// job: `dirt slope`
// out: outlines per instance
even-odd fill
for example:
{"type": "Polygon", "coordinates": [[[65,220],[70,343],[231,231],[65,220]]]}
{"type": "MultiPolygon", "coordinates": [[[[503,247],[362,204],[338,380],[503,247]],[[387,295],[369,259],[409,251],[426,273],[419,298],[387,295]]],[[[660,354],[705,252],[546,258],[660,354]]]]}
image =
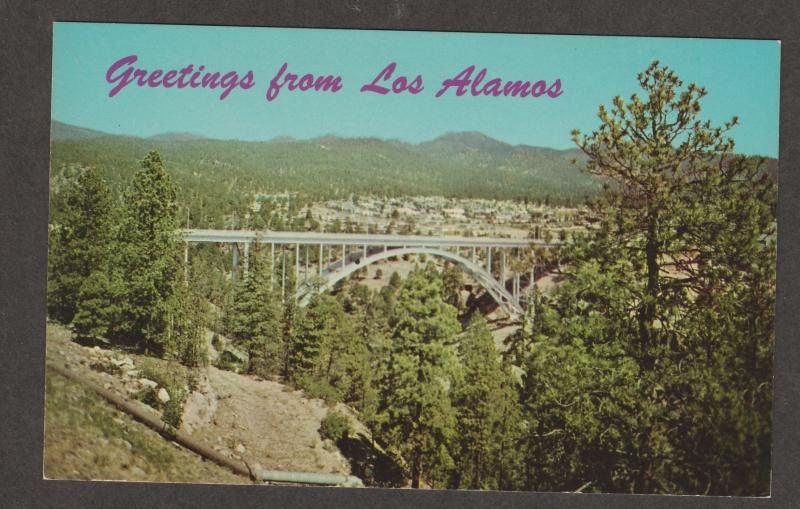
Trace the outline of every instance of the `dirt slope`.
{"type": "MultiPolygon", "coordinates": [[[[196,381],[186,385],[188,395],[185,401],[181,429],[204,441],[226,455],[266,469],[351,474],[350,465],[334,445],[321,439],[318,430],[328,406],[321,400],[304,398],[302,391],[296,391],[282,384],[208,367],[196,371],[191,375],[196,381]]],[[[57,411],[48,406],[46,420],[47,476],[55,478],[79,478],[180,481],[184,479],[173,469],[154,476],[141,475],[140,470],[149,473],[142,461],[152,462],[133,449],[129,458],[122,450],[108,449],[107,458],[97,463],[108,443],[96,436],[101,433],[72,418],[58,418],[57,411]],[[64,456],[69,449],[83,449],[86,457],[81,467],[72,468],[64,456]],[[137,472],[120,465],[139,465],[137,472]]],[[[149,371],[179,372],[184,369],[176,364],[111,348],[83,346],[72,341],[69,330],[57,324],[47,324],[47,361],[67,366],[78,374],[122,395],[131,397],[152,381],[144,378],[149,371]]],[[[87,412],[86,406],[106,405],[110,411],[119,412],[102,400],[98,403],[84,399],[76,399],[72,405],[79,414],[87,412]]],[[[209,473],[203,482],[248,482],[244,479],[209,473]]],[[[61,397],[63,387],[48,384],[46,398],[56,400],[61,397]]],[[[127,426],[145,427],[132,420],[119,419],[127,426]]],[[[107,427],[123,426],[113,419],[105,419],[107,427]]],[[[362,432],[364,427],[353,419],[355,429],[362,432]]],[[[177,447],[156,434],[159,439],[173,448],[177,447]]],[[[338,410],[353,414],[345,407],[339,405],[338,410]]]]}
{"type": "Polygon", "coordinates": [[[266,469],[350,474],[350,468],[348,463],[335,447],[324,444],[319,435],[318,428],[327,411],[327,405],[320,399],[305,399],[300,391],[293,391],[286,386],[276,382],[257,379],[210,367],[207,371],[209,381],[218,398],[218,406],[210,424],[195,431],[194,435],[216,445],[220,451],[230,451],[241,456],[250,464],[258,463],[266,469]]]}

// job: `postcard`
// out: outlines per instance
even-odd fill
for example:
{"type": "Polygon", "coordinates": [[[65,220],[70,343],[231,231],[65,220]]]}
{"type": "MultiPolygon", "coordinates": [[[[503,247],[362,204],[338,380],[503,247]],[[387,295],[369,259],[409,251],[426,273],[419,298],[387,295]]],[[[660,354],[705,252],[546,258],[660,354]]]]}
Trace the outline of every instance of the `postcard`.
{"type": "Polygon", "coordinates": [[[44,460],[44,478],[164,482],[557,492],[770,496],[776,270],[780,43],[774,40],[706,39],[55,22],[53,47],[44,460]]]}

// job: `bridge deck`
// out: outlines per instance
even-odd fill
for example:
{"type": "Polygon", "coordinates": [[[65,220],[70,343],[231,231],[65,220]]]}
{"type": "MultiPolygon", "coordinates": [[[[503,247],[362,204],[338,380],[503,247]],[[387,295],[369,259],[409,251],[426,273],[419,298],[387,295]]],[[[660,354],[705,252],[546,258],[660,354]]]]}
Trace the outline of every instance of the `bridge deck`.
{"type": "Polygon", "coordinates": [[[558,246],[558,242],[547,242],[540,240],[489,237],[426,236],[416,235],[360,234],[339,233],[289,232],[238,230],[211,230],[191,229],[183,231],[183,239],[188,242],[215,242],[222,243],[255,242],[267,244],[334,245],[339,246],[343,244],[357,245],[397,247],[411,246],[426,247],[484,247],[507,248],[527,248],[533,245],[547,247],[558,246]]]}

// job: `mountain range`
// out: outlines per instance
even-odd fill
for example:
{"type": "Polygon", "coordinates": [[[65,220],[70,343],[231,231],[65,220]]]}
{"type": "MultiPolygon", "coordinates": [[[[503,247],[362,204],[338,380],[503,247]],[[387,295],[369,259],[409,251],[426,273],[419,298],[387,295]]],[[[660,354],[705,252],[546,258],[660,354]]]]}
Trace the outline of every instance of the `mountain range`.
{"type": "Polygon", "coordinates": [[[374,138],[347,138],[331,135],[305,140],[282,137],[267,141],[216,140],[189,133],[167,133],[146,138],[116,135],[54,121],[51,130],[53,171],[74,164],[98,166],[111,182],[121,184],[128,179],[149,150],[158,150],[164,158],[168,169],[183,187],[225,190],[232,181],[240,189],[256,192],[294,191],[318,198],[343,197],[351,194],[410,195],[436,195],[496,199],[525,199],[572,203],[596,192],[600,186],[598,179],[581,171],[582,155],[578,149],[564,150],[524,145],[513,145],[494,139],[479,132],[459,132],[445,134],[433,140],[417,144],[374,138]]]}

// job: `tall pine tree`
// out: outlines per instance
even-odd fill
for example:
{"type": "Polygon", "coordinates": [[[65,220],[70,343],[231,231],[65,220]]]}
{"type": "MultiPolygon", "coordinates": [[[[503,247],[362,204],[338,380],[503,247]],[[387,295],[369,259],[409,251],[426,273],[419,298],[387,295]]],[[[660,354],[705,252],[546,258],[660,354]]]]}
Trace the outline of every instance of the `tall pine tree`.
{"type": "Polygon", "coordinates": [[[718,128],[699,118],[700,103],[707,90],[692,84],[685,86],[673,71],[655,62],[637,77],[645,96],[633,95],[628,102],[616,97],[610,110],[600,107],[601,126],[586,138],[575,132],[576,141],[588,157],[587,170],[612,182],[595,208],[601,220],[597,231],[571,245],[564,254],[566,281],[552,297],[543,300],[526,342],[524,405],[528,427],[527,440],[527,488],[536,489],[759,495],[769,492],[769,448],[775,269],[775,186],[757,160],[733,154],[734,142],[726,133],[738,122],[735,118],[718,128]]]}
{"type": "Polygon", "coordinates": [[[149,351],[159,354],[165,354],[173,337],[174,315],[177,304],[175,297],[178,285],[182,284],[183,274],[180,254],[177,217],[176,186],[165,170],[163,161],[158,152],[150,151],[142,162],[141,168],[134,176],[131,188],[125,193],[123,217],[118,234],[119,250],[119,269],[125,285],[124,297],[121,301],[121,320],[119,334],[125,340],[149,351]]]}
{"type": "MultiPolygon", "coordinates": [[[[95,277],[84,293],[86,298],[90,298],[89,294],[106,293],[110,255],[114,251],[113,240],[113,229],[116,218],[116,209],[108,186],[94,167],[80,169],[76,179],[64,189],[58,199],[60,206],[54,222],[51,226],[48,262],[48,281],[47,302],[49,316],[68,325],[77,312],[82,285],[94,271],[104,275],[95,277]]],[[[99,333],[104,327],[90,326],[94,333],[99,333]]],[[[101,302],[94,302],[101,308],[106,306],[101,302]]],[[[105,316],[109,310],[101,310],[105,316]]],[[[101,321],[108,322],[104,317],[101,321]]]]}
{"type": "Polygon", "coordinates": [[[395,446],[409,468],[412,487],[418,488],[423,478],[430,484],[444,483],[453,463],[447,447],[455,431],[455,411],[451,404],[449,392],[457,369],[454,344],[460,329],[455,308],[444,302],[442,277],[431,263],[423,269],[417,269],[411,273],[400,291],[396,305],[397,322],[393,330],[393,343],[381,400],[382,434],[386,442],[395,446]]]}
{"type": "Polygon", "coordinates": [[[477,317],[472,319],[459,343],[458,350],[462,370],[452,389],[452,400],[456,411],[457,437],[454,441],[455,466],[452,487],[474,489],[514,489],[516,472],[520,466],[517,443],[520,438],[521,413],[517,401],[517,387],[509,365],[501,361],[492,336],[483,317],[477,317]]]}
{"type": "Polygon", "coordinates": [[[253,254],[247,275],[238,282],[235,288],[234,297],[227,316],[229,332],[233,339],[248,352],[249,358],[248,371],[265,377],[277,374],[282,370],[284,343],[281,318],[281,299],[279,291],[273,287],[270,271],[270,262],[258,253],[253,254]]]}

